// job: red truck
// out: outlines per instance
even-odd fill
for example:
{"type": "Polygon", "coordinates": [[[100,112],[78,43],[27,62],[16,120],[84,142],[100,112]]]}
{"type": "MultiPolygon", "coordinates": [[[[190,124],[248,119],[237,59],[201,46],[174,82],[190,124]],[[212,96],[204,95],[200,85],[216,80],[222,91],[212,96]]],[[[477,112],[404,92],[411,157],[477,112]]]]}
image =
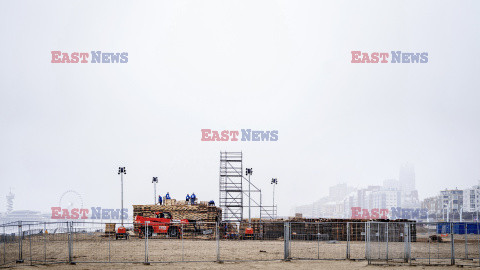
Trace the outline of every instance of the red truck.
{"type": "Polygon", "coordinates": [[[149,238],[156,235],[167,235],[172,238],[177,238],[181,235],[182,231],[182,225],[183,223],[184,230],[191,229],[191,226],[186,226],[189,224],[193,224],[193,229],[196,231],[195,221],[186,219],[178,220],[173,219],[171,214],[168,212],[156,212],[155,215],[157,217],[150,217],[136,216],[134,223],[137,225],[135,230],[138,234],[141,239],[147,234],[149,238]]]}

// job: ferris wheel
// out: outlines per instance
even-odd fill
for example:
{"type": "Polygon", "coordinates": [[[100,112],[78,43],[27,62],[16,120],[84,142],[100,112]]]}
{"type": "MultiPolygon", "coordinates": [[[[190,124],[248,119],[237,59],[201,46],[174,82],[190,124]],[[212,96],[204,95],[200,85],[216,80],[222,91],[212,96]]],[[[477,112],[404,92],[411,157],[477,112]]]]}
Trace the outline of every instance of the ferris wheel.
{"type": "Polygon", "coordinates": [[[68,209],[70,210],[76,208],[82,209],[83,207],[83,199],[81,195],[77,192],[73,190],[69,190],[65,192],[64,192],[60,198],[59,202],[59,206],[63,209],[68,209]]]}

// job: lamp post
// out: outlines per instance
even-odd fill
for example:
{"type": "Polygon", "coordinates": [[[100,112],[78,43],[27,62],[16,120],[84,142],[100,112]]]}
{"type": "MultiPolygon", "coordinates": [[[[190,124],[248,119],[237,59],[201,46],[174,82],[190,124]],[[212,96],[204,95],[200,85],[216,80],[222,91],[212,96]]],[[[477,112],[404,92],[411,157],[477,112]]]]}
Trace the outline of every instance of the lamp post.
{"type": "Polygon", "coordinates": [[[275,187],[278,183],[278,182],[277,178],[272,178],[271,183],[273,186],[273,215],[275,219],[275,187]]]}
{"type": "Polygon", "coordinates": [[[123,218],[123,185],[123,175],[126,174],[126,170],[125,167],[119,167],[118,174],[121,175],[121,209],[120,213],[121,217],[121,225],[123,228],[124,223],[123,218]]]}
{"type": "Polygon", "coordinates": [[[155,205],[157,200],[156,191],[156,185],[158,182],[158,177],[153,177],[152,183],[154,183],[154,205],[155,205]]]}
{"type": "Polygon", "coordinates": [[[251,176],[253,172],[252,168],[246,168],[246,175],[248,175],[249,188],[248,191],[249,202],[248,203],[249,213],[248,217],[249,221],[250,224],[251,222],[251,185],[250,176],[251,176]]]}

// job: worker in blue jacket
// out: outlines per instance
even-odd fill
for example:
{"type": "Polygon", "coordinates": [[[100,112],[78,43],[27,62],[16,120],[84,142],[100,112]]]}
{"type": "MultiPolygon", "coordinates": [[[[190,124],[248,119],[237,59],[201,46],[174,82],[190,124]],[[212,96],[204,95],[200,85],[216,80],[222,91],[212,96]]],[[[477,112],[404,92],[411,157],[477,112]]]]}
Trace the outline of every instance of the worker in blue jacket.
{"type": "Polygon", "coordinates": [[[168,191],[165,197],[165,199],[171,199],[169,193],[168,191]]]}
{"type": "Polygon", "coordinates": [[[187,205],[190,200],[190,197],[188,193],[186,196],[186,199],[187,205]]]}
{"type": "Polygon", "coordinates": [[[158,197],[158,202],[161,206],[162,204],[162,197],[160,194],[158,197]]]}
{"type": "Polygon", "coordinates": [[[194,205],[195,203],[196,197],[195,193],[192,193],[191,198],[190,196],[191,200],[191,204],[194,205]]]}

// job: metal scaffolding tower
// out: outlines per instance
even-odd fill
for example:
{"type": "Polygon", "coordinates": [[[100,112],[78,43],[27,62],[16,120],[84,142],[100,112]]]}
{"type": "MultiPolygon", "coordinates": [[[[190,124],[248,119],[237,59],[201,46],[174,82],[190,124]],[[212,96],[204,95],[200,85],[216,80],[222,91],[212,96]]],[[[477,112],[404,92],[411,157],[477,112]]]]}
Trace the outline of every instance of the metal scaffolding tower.
{"type": "Polygon", "coordinates": [[[222,209],[223,221],[234,222],[240,222],[243,218],[243,196],[242,181],[243,177],[242,175],[243,169],[242,156],[242,152],[220,152],[220,175],[219,196],[220,206],[222,209]]]}
{"type": "Polygon", "coordinates": [[[276,207],[262,205],[262,195],[261,190],[254,185],[250,180],[242,175],[243,171],[243,157],[242,152],[220,152],[220,169],[219,196],[220,206],[222,209],[222,216],[223,221],[232,222],[241,222],[243,219],[243,211],[244,207],[248,207],[248,212],[251,213],[251,208],[258,208],[260,220],[262,217],[272,219],[276,216],[276,207]],[[244,180],[248,187],[245,191],[243,187],[244,180]],[[244,198],[248,199],[248,203],[244,206],[244,198]]]}

